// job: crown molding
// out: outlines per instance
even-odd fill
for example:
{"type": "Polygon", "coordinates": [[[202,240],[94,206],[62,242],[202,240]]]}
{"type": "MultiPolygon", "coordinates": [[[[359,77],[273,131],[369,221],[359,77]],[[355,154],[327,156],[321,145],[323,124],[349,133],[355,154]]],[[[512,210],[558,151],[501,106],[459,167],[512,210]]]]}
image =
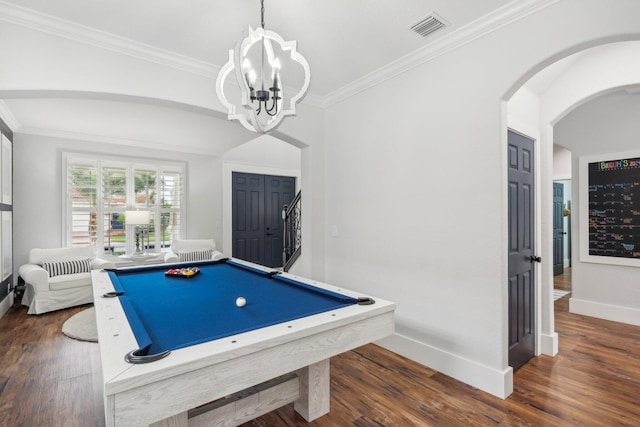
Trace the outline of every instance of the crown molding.
{"type": "MultiPolygon", "coordinates": [[[[127,55],[139,59],[198,75],[215,80],[221,68],[220,66],[149,45],[62,19],[30,9],[0,0],[0,20],[41,32],[68,39],[77,42],[127,55]]],[[[321,109],[324,103],[323,98],[308,92],[301,102],[321,109]]]]}
{"type": "Polygon", "coordinates": [[[315,94],[311,93],[308,92],[298,103],[303,104],[318,108],[324,108],[325,106],[324,98],[315,94]]]}
{"type": "Polygon", "coordinates": [[[178,151],[182,153],[200,155],[219,156],[220,153],[210,148],[180,145],[179,147],[174,144],[163,143],[154,141],[127,138],[77,132],[47,128],[28,127],[24,127],[19,130],[19,134],[47,137],[67,140],[71,140],[89,142],[95,142],[113,145],[119,145],[129,147],[134,147],[143,148],[146,150],[156,150],[174,152],[178,151]]]}
{"type": "Polygon", "coordinates": [[[358,79],[327,95],[322,98],[322,107],[326,108],[349,98],[359,93],[397,76],[471,42],[552,5],[561,0],[514,0],[500,8],[450,33],[445,36],[386,65],[358,79]]]}
{"type": "MultiPolygon", "coordinates": [[[[421,65],[492,32],[552,5],[562,0],[514,0],[504,6],[458,29],[435,41],[324,96],[320,96],[308,93],[301,102],[319,108],[326,108],[421,65]]],[[[140,59],[212,79],[216,79],[220,66],[156,47],[55,17],[0,0],[0,20],[81,43],[116,52],[140,59]]]]}
{"type": "Polygon", "coordinates": [[[0,20],[17,25],[70,40],[123,54],[147,61],[170,67],[209,78],[215,79],[219,71],[220,67],[214,64],[142,43],[93,28],[59,18],[0,0],[0,20]]]}
{"type": "Polygon", "coordinates": [[[20,124],[4,101],[0,99],[0,116],[9,128],[14,132],[20,127],[20,124]]]}

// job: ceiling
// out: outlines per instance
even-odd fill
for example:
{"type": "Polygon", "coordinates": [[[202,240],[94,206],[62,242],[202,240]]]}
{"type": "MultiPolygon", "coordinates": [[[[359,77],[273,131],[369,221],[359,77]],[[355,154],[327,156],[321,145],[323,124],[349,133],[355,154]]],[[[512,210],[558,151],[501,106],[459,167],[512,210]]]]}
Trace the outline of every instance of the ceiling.
{"type": "MultiPolygon", "coordinates": [[[[379,68],[446,35],[507,4],[511,0],[404,0],[400,1],[378,0],[265,0],[265,27],[279,33],[286,40],[297,40],[299,49],[310,63],[313,73],[310,93],[322,97],[379,68]],[[410,30],[411,26],[434,11],[451,24],[425,38],[410,30]],[[339,73],[335,72],[336,64],[341,64],[339,73]]],[[[184,2],[173,0],[4,0],[4,2],[80,25],[208,63],[222,65],[227,61],[229,50],[241,36],[247,25],[260,26],[260,4],[258,0],[191,0],[184,2]]]]}
{"type": "MultiPolygon", "coordinates": [[[[503,0],[404,0],[400,1],[378,0],[265,0],[265,27],[279,33],[286,40],[297,40],[299,50],[309,62],[312,74],[311,84],[306,101],[327,99],[376,71],[402,58],[416,53],[470,28],[481,31],[484,20],[518,6],[519,1],[503,0]],[[411,26],[434,12],[448,24],[425,38],[410,30],[411,26]],[[336,64],[341,64],[337,73],[336,64]]],[[[256,0],[190,0],[184,3],[173,0],[0,0],[0,6],[12,8],[39,22],[50,21],[56,25],[79,29],[81,35],[94,33],[154,50],[174,54],[188,61],[205,64],[216,70],[227,61],[229,49],[233,47],[247,25],[260,26],[260,2],[256,0]]],[[[190,129],[194,153],[205,147],[208,153],[219,154],[251,137],[241,133],[221,145],[211,145],[212,135],[226,125],[203,112],[176,110],[170,107],[137,103],[124,105],[119,100],[91,99],[85,98],[64,99],[58,98],[40,99],[31,97],[3,98],[3,102],[17,123],[17,132],[95,139],[129,145],[134,141],[164,149],[175,143],[176,129],[190,129]]],[[[553,80],[553,73],[549,73],[538,84],[553,80]]]]}

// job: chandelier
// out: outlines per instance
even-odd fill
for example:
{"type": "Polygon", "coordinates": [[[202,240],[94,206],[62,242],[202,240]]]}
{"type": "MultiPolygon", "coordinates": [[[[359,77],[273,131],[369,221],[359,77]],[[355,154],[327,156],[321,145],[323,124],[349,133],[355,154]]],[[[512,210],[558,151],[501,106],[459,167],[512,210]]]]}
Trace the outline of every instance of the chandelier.
{"type": "Polygon", "coordinates": [[[295,115],[295,105],[305,95],[310,83],[310,70],[306,59],[297,51],[297,41],[286,41],[277,33],[265,29],[264,14],[264,0],[261,0],[261,27],[256,29],[249,26],[243,37],[229,53],[229,60],[221,69],[217,77],[216,90],[218,97],[227,110],[229,120],[238,120],[246,129],[260,133],[266,133],[277,127],[286,116],[295,115]],[[291,89],[291,85],[297,83],[301,86],[299,90],[291,89]],[[288,96],[289,91],[294,95],[288,96]]]}

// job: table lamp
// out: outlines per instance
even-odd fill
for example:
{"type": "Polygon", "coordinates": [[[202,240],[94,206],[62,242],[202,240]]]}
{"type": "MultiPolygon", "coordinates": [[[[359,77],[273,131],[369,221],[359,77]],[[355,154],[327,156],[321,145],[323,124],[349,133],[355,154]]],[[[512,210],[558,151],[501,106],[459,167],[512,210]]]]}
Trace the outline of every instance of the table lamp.
{"type": "Polygon", "coordinates": [[[135,226],[135,243],[136,247],[135,251],[133,255],[141,255],[143,254],[140,248],[140,226],[146,226],[150,225],[150,211],[125,211],[125,221],[126,225],[131,225],[135,226]]]}

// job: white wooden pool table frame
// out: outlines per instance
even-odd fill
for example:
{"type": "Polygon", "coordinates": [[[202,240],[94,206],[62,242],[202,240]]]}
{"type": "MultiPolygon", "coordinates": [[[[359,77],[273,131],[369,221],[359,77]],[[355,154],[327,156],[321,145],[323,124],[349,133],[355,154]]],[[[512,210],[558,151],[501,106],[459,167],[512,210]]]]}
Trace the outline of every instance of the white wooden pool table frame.
{"type": "MultiPolygon", "coordinates": [[[[309,422],[329,412],[329,359],[336,355],[393,334],[395,303],[376,298],[373,305],[355,305],[173,351],[165,358],[152,363],[132,365],[124,360],[125,354],[138,347],[118,298],[102,298],[103,294],[114,290],[107,272],[94,270],[92,277],[104,386],[105,419],[107,426],[231,426],[240,424],[292,402],[298,412],[309,422]],[[268,390],[263,383],[270,381],[273,387],[268,390]],[[214,401],[207,408],[200,407],[214,401]]],[[[365,295],[342,288],[283,273],[287,277],[357,298],[365,295]]],[[[253,264],[245,263],[257,268],[264,268],[253,264]]]]}

